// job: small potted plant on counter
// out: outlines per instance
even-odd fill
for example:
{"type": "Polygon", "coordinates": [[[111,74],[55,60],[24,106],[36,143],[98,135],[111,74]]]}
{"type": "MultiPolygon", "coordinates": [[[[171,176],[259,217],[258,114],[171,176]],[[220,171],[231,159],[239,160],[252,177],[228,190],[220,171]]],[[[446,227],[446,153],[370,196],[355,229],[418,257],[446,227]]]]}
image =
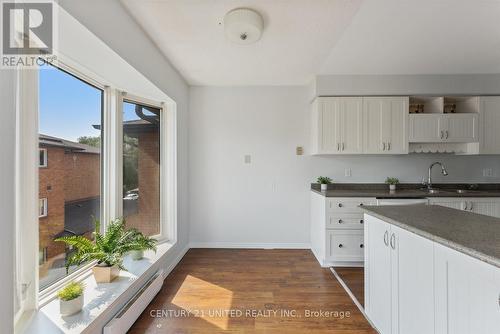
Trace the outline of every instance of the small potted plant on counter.
{"type": "Polygon", "coordinates": [[[130,229],[133,233],[131,237],[130,245],[131,249],[131,256],[133,260],[141,260],[144,256],[144,250],[152,250],[156,253],[156,248],[157,240],[153,238],[146,236],[142,233],[136,229],[130,229]]]}
{"type": "Polygon", "coordinates": [[[389,190],[391,191],[395,191],[396,189],[396,185],[399,184],[399,179],[392,177],[387,177],[385,183],[389,185],[389,190]]]}
{"type": "Polygon", "coordinates": [[[80,265],[86,262],[96,260],[97,264],[92,268],[95,279],[97,283],[109,283],[118,276],[120,270],[126,270],[122,264],[124,255],[134,249],[135,242],[133,240],[135,230],[125,230],[125,221],[122,219],[116,219],[108,225],[107,233],[103,234],[100,233],[100,224],[98,220],[95,221],[95,230],[94,232],[95,242],[83,236],[68,236],[55,239],[55,241],[60,241],[74,247],[77,250],[67,258],[66,265],[66,271],[68,272],[70,266],[75,265],[80,265]]]}
{"type": "Polygon", "coordinates": [[[84,302],[83,291],[84,293],[85,285],[81,282],[71,282],[63,288],[56,293],[60,301],[60,314],[63,316],[68,316],[79,312],[82,310],[84,302]]]}
{"type": "Polygon", "coordinates": [[[319,176],[317,179],[317,183],[319,183],[321,187],[321,191],[326,191],[328,187],[328,185],[332,183],[332,179],[328,177],[324,176],[319,176]]]}

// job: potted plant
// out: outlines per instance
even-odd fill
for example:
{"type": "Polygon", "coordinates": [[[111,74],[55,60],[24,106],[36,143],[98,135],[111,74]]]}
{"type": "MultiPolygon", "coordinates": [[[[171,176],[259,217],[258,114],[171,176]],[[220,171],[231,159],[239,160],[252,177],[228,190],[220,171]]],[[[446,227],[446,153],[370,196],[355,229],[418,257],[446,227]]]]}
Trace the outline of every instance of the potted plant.
{"type": "Polygon", "coordinates": [[[385,183],[389,185],[390,192],[391,191],[395,191],[396,189],[396,185],[399,184],[399,179],[392,177],[387,177],[385,183]]]}
{"type": "Polygon", "coordinates": [[[317,179],[317,184],[318,182],[321,186],[321,191],[326,191],[328,187],[328,185],[332,183],[332,179],[328,177],[323,176],[319,176],[317,179]]]}
{"type": "Polygon", "coordinates": [[[71,282],[63,288],[56,293],[60,301],[60,314],[63,316],[68,316],[76,313],[82,310],[83,306],[84,300],[83,294],[85,286],[82,282],[71,282]]]}
{"type": "Polygon", "coordinates": [[[131,237],[130,243],[131,251],[131,256],[133,260],[141,260],[144,256],[144,250],[152,250],[156,253],[156,248],[157,240],[153,238],[146,236],[142,233],[136,229],[130,229],[133,233],[131,237]]]}
{"type": "Polygon", "coordinates": [[[133,249],[134,242],[131,240],[134,234],[134,230],[125,230],[125,221],[122,219],[116,219],[108,225],[107,233],[103,234],[100,233],[100,224],[98,220],[95,221],[95,230],[94,232],[95,242],[83,236],[70,236],[57,238],[55,241],[60,241],[74,247],[77,250],[67,258],[66,265],[66,271],[68,272],[70,265],[80,265],[85,262],[96,260],[97,264],[92,269],[97,283],[109,283],[118,276],[120,270],[126,270],[122,264],[124,255],[133,249]]]}

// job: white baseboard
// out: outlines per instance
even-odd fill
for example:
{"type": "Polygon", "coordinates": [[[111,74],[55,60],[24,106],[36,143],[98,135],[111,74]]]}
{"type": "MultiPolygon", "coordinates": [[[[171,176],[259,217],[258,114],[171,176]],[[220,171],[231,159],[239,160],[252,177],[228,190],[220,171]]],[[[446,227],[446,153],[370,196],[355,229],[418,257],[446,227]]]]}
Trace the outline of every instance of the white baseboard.
{"type": "Polygon", "coordinates": [[[185,255],[190,248],[190,245],[188,244],[187,243],[184,247],[174,259],[170,262],[166,268],[164,268],[164,273],[163,275],[165,279],[176,266],[181,260],[185,255]]]}
{"type": "Polygon", "coordinates": [[[220,242],[192,242],[189,244],[190,248],[218,248],[237,249],[235,248],[244,249],[310,249],[311,245],[307,243],[242,243],[220,242]]]}

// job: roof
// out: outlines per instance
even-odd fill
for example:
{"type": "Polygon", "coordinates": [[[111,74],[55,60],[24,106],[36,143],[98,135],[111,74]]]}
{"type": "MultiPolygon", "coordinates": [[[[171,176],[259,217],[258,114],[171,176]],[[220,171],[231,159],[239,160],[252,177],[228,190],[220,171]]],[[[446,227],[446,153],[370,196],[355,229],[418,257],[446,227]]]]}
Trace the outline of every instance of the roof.
{"type": "Polygon", "coordinates": [[[64,139],[43,134],[39,134],[39,145],[44,146],[57,147],[64,148],[71,151],[73,153],[83,153],[96,154],[100,154],[100,148],[92,146],[85,144],[75,142],[64,139]]]}
{"type": "MultiPolygon", "coordinates": [[[[128,135],[154,131],[158,131],[159,127],[159,123],[152,123],[149,121],[141,119],[137,120],[135,120],[123,121],[123,131],[128,135]]],[[[102,126],[98,125],[93,125],[94,129],[100,130],[102,126]]]]}

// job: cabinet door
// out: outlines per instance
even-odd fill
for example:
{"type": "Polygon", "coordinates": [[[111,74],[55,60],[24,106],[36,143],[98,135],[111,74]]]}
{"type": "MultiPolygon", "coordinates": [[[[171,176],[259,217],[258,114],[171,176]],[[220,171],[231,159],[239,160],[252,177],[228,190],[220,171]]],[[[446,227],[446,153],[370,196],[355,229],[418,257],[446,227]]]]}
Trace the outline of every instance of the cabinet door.
{"type": "Polygon", "coordinates": [[[433,205],[438,205],[442,206],[459,210],[465,210],[466,200],[462,198],[461,199],[453,198],[432,198],[428,201],[433,205]]]}
{"type": "Polygon", "coordinates": [[[433,242],[397,227],[392,224],[390,244],[393,272],[397,273],[393,277],[392,289],[393,327],[392,333],[411,334],[419,334],[424,333],[429,334],[434,333],[434,267],[433,242]]]}
{"type": "Polygon", "coordinates": [[[468,209],[472,212],[489,216],[496,217],[500,218],[500,200],[495,198],[483,199],[471,198],[469,202],[468,209]]]}
{"type": "Polygon", "coordinates": [[[439,122],[440,114],[418,114],[416,115],[409,115],[409,141],[416,143],[437,142],[441,141],[441,137],[439,129],[439,122]]]}
{"type": "Polygon", "coordinates": [[[350,98],[340,98],[340,110],[341,152],[345,154],[353,154],[362,153],[362,98],[350,98]]]}
{"type": "Polygon", "coordinates": [[[500,154],[500,96],[486,96],[484,97],[480,97],[480,122],[481,126],[480,145],[480,154],[500,154]]]}
{"type": "Polygon", "coordinates": [[[435,304],[436,310],[435,317],[436,321],[435,328],[435,333],[472,334],[489,334],[500,333],[500,307],[499,303],[500,285],[500,269],[438,244],[434,244],[435,264],[435,304]]]}
{"type": "Polygon", "coordinates": [[[395,97],[393,98],[386,98],[383,102],[384,109],[382,112],[382,118],[383,131],[382,135],[383,141],[387,143],[386,151],[390,154],[408,154],[408,134],[407,130],[408,126],[408,97],[395,97]]]}
{"type": "Polygon", "coordinates": [[[340,103],[338,99],[334,98],[319,98],[317,103],[318,113],[317,125],[318,127],[318,148],[317,153],[322,154],[335,154],[340,153],[340,103]]]}
{"type": "Polygon", "coordinates": [[[363,98],[363,112],[364,124],[363,128],[364,136],[364,153],[375,154],[379,154],[388,153],[385,141],[384,132],[390,131],[390,127],[388,123],[384,124],[384,120],[387,120],[390,116],[388,115],[389,111],[384,105],[384,100],[381,98],[363,98]]]}
{"type": "Polygon", "coordinates": [[[469,142],[476,142],[479,140],[478,135],[478,114],[450,114],[448,115],[442,115],[440,121],[440,134],[442,130],[445,143],[446,142],[460,142],[464,143],[469,142]]]}
{"type": "Polygon", "coordinates": [[[391,264],[389,242],[390,225],[377,218],[365,214],[365,223],[367,231],[366,244],[367,266],[366,284],[367,290],[365,293],[366,312],[372,322],[380,333],[391,333],[391,264]]]}

